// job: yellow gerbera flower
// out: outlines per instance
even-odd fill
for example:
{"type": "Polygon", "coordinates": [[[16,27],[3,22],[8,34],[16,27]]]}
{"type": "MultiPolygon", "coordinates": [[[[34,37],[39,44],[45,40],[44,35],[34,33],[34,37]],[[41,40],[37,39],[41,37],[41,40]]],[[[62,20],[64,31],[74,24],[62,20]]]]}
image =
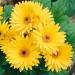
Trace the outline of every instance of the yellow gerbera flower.
{"type": "Polygon", "coordinates": [[[3,46],[7,45],[9,43],[13,41],[11,40],[15,40],[17,35],[20,35],[20,33],[16,31],[15,30],[15,29],[10,28],[6,31],[7,30],[3,30],[7,32],[5,33],[4,33],[3,37],[0,42],[0,45],[3,46]]]}
{"type": "Polygon", "coordinates": [[[62,46],[60,46],[58,47],[59,51],[56,51],[51,54],[48,52],[47,51],[44,55],[44,58],[46,63],[45,64],[46,67],[48,67],[48,70],[55,71],[57,72],[62,70],[63,68],[64,70],[68,68],[68,67],[72,62],[73,53],[71,45],[70,45],[66,43],[67,44],[65,44],[62,46]]]}
{"type": "Polygon", "coordinates": [[[13,12],[12,12],[10,21],[12,25],[12,27],[16,28],[16,30],[20,30],[25,31],[30,30],[33,28],[31,27],[36,28],[38,24],[39,23],[45,23],[49,22],[54,23],[54,21],[52,17],[54,16],[50,14],[52,13],[50,12],[49,11],[47,8],[43,8],[42,4],[41,6],[40,3],[35,3],[31,1],[26,1],[15,5],[14,9],[13,7],[13,12]]]}
{"type": "Polygon", "coordinates": [[[2,47],[3,51],[7,52],[5,53],[6,55],[7,62],[8,60],[11,65],[11,68],[13,65],[15,69],[16,68],[20,70],[21,71],[24,69],[28,70],[28,69],[32,70],[32,66],[38,66],[39,62],[39,60],[38,60],[41,56],[40,57],[40,52],[39,52],[37,48],[36,50],[36,48],[32,43],[32,41],[26,38],[18,37],[17,38],[17,39],[12,41],[8,46],[6,46],[2,47]]]}
{"type": "Polygon", "coordinates": [[[9,27],[8,23],[5,23],[5,22],[1,24],[0,27],[0,41],[4,39],[5,35],[9,29],[9,27]]]}
{"type": "Polygon", "coordinates": [[[7,22],[3,22],[0,26],[0,46],[8,45],[6,44],[8,43],[12,40],[15,39],[15,36],[19,35],[19,32],[15,31],[15,29],[10,28],[10,24],[9,26],[7,22]]]}
{"type": "Polygon", "coordinates": [[[0,21],[3,17],[1,16],[3,13],[3,8],[4,7],[0,6],[0,21]]]}
{"type": "Polygon", "coordinates": [[[40,48],[44,53],[47,49],[47,51],[56,50],[57,50],[57,46],[63,45],[63,44],[65,41],[65,32],[59,32],[60,28],[58,25],[52,25],[48,24],[50,25],[40,25],[38,26],[38,30],[34,30],[32,34],[35,40],[34,41],[34,42],[38,48],[39,46],[40,48]]]}

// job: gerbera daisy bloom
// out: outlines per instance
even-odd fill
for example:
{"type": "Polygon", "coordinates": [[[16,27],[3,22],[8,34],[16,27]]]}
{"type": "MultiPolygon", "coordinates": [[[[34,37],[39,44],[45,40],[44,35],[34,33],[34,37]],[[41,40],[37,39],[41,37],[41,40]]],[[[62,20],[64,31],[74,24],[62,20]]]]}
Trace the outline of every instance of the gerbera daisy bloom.
{"type": "Polygon", "coordinates": [[[57,25],[59,24],[55,25],[40,25],[38,26],[38,30],[34,30],[32,33],[33,36],[35,40],[34,41],[34,42],[38,48],[39,46],[40,48],[44,53],[47,49],[47,51],[55,50],[59,50],[57,48],[57,46],[63,45],[63,44],[65,41],[65,32],[60,32],[59,29],[60,31],[60,26],[57,25]]]}
{"type": "Polygon", "coordinates": [[[1,16],[3,13],[3,8],[4,7],[0,6],[0,21],[3,17],[1,16]]]}
{"type": "Polygon", "coordinates": [[[39,22],[40,23],[45,23],[49,22],[54,23],[54,19],[52,17],[54,16],[50,13],[52,12],[48,12],[50,11],[46,8],[43,8],[42,4],[41,6],[40,3],[36,3],[31,1],[26,1],[15,5],[14,9],[13,7],[13,12],[12,12],[10,21],[12,25],[12,27],[16,28],[16,30],[20,30],[25,31],[31,30],[32,28],[36,28],[39,22]]]}
{"type": "Polygon", "coordinates": [[[11,67],[14,66],[14,68],[19,69],[21,72],[24,69],[28,70],[28,69],[32,70],[32,68],[33,66],[38,66],[39,63],[39,60],[38,60],[41,56],[40,56],[40,51],[38,49],[36,49],[36,47],[33,45],[31,40],[27,39],[27,38],[17,37],[17,39],[16,40],[14,40],[7,46],[2,47],[3,51],[7,52],[5,53],[6,54],[6,59],[7,59],[7,61],[9,61],[10,64],[11,64],[11,67]],[[6,50],[6,51],[5,50],[6,50]]]}
{"type": "Polygon", "coordinates": [[[46,67],[48,67],[48,70],[55,71],[57,72],[63,70],[61,69],[66,70],[68,67],[72,62],[73,53],[71,45],[70,45],[66,43],[67,44],[65,44],[62,46],[60,46],[58,47],[59,51],[56,51],[51,54],[48,52],[47,51],[44,55],[44,58],[46,63],[45,64],[46,67]]]}

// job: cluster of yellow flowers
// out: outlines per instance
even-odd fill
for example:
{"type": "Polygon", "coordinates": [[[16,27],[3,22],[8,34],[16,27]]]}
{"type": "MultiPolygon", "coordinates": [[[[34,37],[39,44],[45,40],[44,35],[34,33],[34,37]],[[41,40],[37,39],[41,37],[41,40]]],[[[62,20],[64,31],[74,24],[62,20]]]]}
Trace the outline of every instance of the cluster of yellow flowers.
{"type": "Polygon", "coordinates": [[[45,60],[45,67],[48,67],[48,70],[55,71],[57,72],[62,70],[63,69],[67,69],[68,65],[69,67],[72,62],[72,59],[73,55],[72,46],[69,44],[65,42],[66,38],[66,33],[62,31],[60,31],[60,26],[54,22],[53,16],[49,10],[47,9],[49,8],[44,8],[42,4],[41,6],[40,3],[29,1],[24,1],[21,3],[16,4],[13,8],[13,12],[12,12],[10,20],[10,24],[4,22],[4,23],[0,25],[0,47],[4,54],[5,52],[6,56],[6,60],[12,65],[10,66],[20,70],[21,72],[24,69],[28,70],[29,68],[31,71],[33,66],[38,66],[39,62],[40,64],[39,60],[40,58],[44,58],[45,60]]]}

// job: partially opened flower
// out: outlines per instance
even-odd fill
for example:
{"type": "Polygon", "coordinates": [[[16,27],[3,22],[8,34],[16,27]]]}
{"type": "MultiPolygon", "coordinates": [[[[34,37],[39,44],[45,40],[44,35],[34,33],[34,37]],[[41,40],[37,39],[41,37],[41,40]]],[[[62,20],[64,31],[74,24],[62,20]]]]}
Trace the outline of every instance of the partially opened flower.
{"type": "Polygon", "coordinates": [[[70,45],[66,43],[67,44],[65,44],[62,46],[60,46],[58,47],[59,51],[56,51],[51,54],[48,52],[47,51],[44,55],[44,58],[46,63],[45,64],[46,68],[47,66],[49,71],[50,69],[52,72],[55,71],[57,72],[62,70],[63,69],[64,70],[68,68],[68,66],[70,66],[72,62],[73,53],[71,45],[70,45]]]}
{"type": "Polygon", "coordinates": [[[46,52],[44,51],[58,50],[57,47],[58,46],[63,45],[63,44],[65,41],[65,32],[60,32],[59,29],[60,31],[60,26],[56,25],[52,25],[50,24],[48,25],[39,25],[38,30],[34,30],[32,34],[35,40],[33,40],[37,47],[40,47],[41,51],[46,52]]]}
{"type": "Polygon", "coordinates": [[[52,17],[54,16],[50,14],[52,13],[50,12],[49,11],[47,8],[43,8],[42,4],[41,6],[40,3],[36,3],[31,1],[26,1],[15,5],[14,9],[13,7],[13,12],[12,12],[10,21],[12,26],[13,27],[17,30],[26,31],[28,31],[32,29],[32,28],[36,28],[39,23],[43,23],[43,24],[48,22],[51,21],[49,22],[54,23],[54,21],[52,17]]]}
{"type": "Polygon", "coordinates": [[[42,57],[40,55],[40,51],[33,45],[31,40],[27,39],[28,38],[17,37],[17,39],[12,41],[8,46],[6,46],[2,47],[3,51],[7,52],[5,53],[6,55],[7,62],[8,60],[11,65],[11,68],[13,66],[15,68],[19,69],[21,71],[24,69],[28,70],[29,68],[31,71],[33,66],[38,66],[39,62],[39,58],[42,57]]]}

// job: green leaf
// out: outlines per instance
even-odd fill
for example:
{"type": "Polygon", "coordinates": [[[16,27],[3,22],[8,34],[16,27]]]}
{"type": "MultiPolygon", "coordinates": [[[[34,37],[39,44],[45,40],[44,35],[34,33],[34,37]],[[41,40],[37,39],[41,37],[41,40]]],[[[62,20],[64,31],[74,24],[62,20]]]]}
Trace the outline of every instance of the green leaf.
{"type": "Polygon", "coordinates": [[[4,8],[3,20],[3,21],[7,21],[9,18],[11,14],[12,10],[12,6],[10,5],[5,5],[4,8]]]}
{"type": "Polygon", "coordinates": [[[57,75],[68,75],[68,71],[64,71],[66,70],[60,72],[59,71],[57,75]]]}
{"type": "Polygon", "coordinates": [[[5,54],[1,51],[0,52],[0,65],[6,65],[7,63],[5,58],[5,54]]]}
{"type": "Polygon", "coordinates": [[[32,0],[35,2],[39,2],[43,4],[45,6],[43,7],[48,7],[48,9],[51,9],[51,0],[32,0]]]}
{"type": "Polygon", "coordinates": [[[1,61],[1,65],[7,65],[7,63],[6,59],[3,59],[2,63],[1,61]]]}
{"type": "Polygon", "coordinates": [[[47,75],[68,75],[68,71],[62,70],[64,71],[57,72],[53,72],[49,71],[47,75]]]}
{"type": "Polygon", "coordinates": [[[0,75],[3,75],[5,71],[0,65],[0,75]]]}
{"type": "Polygon", "coordinates": [[[30,70],[30,75],[68,75],[68,71],[64,70],[63,70],[59,72],[57,72],[47,71],[47,68],[46,70],[34,69],[31,71],[30,70]]]}
{"type": "Polygon", "coordinates": [[[75,14],[75,0],[58,0],[55,2],[53,2],[52,10],[54,13],[54,15],[56,12],[57,15],[58,16],[63,14],[66,13],[66,15],[71,16],[75,14]],[[58,13],[57,14],[57,12],[58,12],[58,13]],[[54,12],[54,11],[55,11],[55,12],[54,12]]]}
{"type": "MultiPolygon", "coordinates": [[[[38,69],[38,70],[35,69],[31,71],[30,74],[31,75],[49,75],[49,73],[46,69],[46,71],[38,69]]],[[[52,73],[50,74],[52,75],[52,73]]]]}
{"type": "Polygon", "coordinates": [[[54,16],[55,22],[58,23],[62,23],[68,19],[68,16],[66,14],[66,9],[65,5],[64,0],[57,0],[57,1],[52,3],[52,8],[51,9],[54,16]]]}
{"type": "Polygon", "coordinates": [[[69,16],[71,16],[75,14],[75,0],[63,0],[65,1],[65,5],[67,9],[66,14],[69,16]]]}
{"type": "Polygon", "coordinates": [[[36,75],[36,74],[35,70],[31,70],[33,71],[30,71],[30,75],[36,75]]]}

